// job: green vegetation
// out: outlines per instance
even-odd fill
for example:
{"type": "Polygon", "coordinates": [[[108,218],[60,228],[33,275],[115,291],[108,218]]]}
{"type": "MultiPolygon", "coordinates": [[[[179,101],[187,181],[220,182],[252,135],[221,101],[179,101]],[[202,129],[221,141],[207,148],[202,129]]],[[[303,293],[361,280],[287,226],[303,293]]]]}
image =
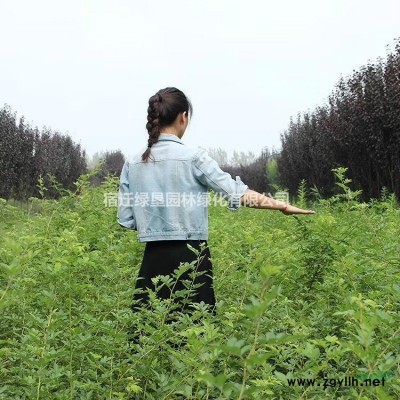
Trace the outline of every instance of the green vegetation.
{"type": "MultiPolygon", "coordinates": [[[[136,233],[117,226],[115,207],[105,207],[104,193],[117,193],[119,180],[111,175],[97,188],[89,187],[89,175],[82,175],[76,183],[77,189],[56,200],[31,198],[27,207],[15,207],[0,199],[0,383],[0,398],[9,399],[313,399],[400,399],[399,363],[400,335],[400,286],[398,280],[400,261],[400,211],[395,196],[384,190],[380,199],[361,204],[347,185],[345,168],[334,170],[338,193],[329,199],[310,201],[311,194],[318,198],[316,187],[308,191],[307,182],[303,181],[292,204],[298,202],[317,211],[315,216],[286,216],[276,211],[242,208],[234,213],[220,206],[210,206],[209,241],[214,267],[215,290],[218,302],[218,316],[208,315],[200,304],[192,317],[181,314],[174,323],[166,323],[167,312],[172,306],[171,301],[159,301],[152,295],[152,309],[133,314],[130,309],[131,299],[144,248],[136,239],[136,233]],[[323,386],[325,379],[356,377],[361,378],[386,376],[385,386],[359,387],[323,386]],[[316,378],[321,386],[289,386],[287,378],[316,378]],[[134,324],[142,333],[139,344],[128,345],[127,331],[134,324]]],[[[174,284],[161,277],[158,284],[174,284]]]]}

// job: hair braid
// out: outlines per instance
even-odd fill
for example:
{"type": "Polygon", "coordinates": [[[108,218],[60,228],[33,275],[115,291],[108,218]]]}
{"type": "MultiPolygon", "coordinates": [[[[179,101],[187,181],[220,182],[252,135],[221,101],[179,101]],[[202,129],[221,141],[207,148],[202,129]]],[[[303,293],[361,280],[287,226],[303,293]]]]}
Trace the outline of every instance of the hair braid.
{"type": "Polygon", "coordinates": [[[148,112],[146,128],[148,132],[149,136],[148,141],[148,147],[145,152],[142,156],[142,160],[147,159],[150,154],[150,149],[153,144],[157,142],[160,134],[160,104],[162,99],[160,94],[157,93],[149,99],[149,106],[147,112],[148,112]]]}
{"type": "Polygon", "coordinates": [[[176,88],[172,87],[167,87],[167,88],[159,90],[156,94],[150,97],[149,102],[146,128],[149,136],[148,141],[148,146],[146,150],[142,155],[142,161],[147,161],[150,155],[151,148],[158,140],[162,128],[167,127],[174,122],[178,114],[185,111],[192,114],[192,105],[183,92],[176,88]]]}

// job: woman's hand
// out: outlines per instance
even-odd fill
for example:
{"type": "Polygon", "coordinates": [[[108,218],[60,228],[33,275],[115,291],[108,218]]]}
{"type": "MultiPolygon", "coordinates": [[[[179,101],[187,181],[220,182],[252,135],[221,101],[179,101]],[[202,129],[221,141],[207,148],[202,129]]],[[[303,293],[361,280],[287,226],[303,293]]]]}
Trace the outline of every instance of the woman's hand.
{"type": "Polygon", "coordinates": [[[288,215],[297,214],[315,214],[315,211],[311,210],[305,210],[288,204],[286,210],[282,211],[283,210],[279,210],[284,214],[288,215]]]}
{"type": "Polygon", "coordinates": [[[315,214],[315,211],[309,210],[305,210],[288,204],[283,201],[274,199],[257,192],[250,189],[246,189],[248,190],[241,196],[240,200],[242,205],[248,207],[266,209],[278,210],[287,215],[296,214],[315,214]],[[285,209],[285,211],[281,210],[285,209]]]}

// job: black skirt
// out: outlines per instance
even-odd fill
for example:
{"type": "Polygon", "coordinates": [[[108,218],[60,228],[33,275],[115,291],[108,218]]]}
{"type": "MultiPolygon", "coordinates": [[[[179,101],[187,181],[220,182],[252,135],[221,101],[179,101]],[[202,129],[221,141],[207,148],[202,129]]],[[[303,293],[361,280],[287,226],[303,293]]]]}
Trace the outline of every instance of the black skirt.
{"type": "MultiPolygon", "coordinates": [[[[215,316],[215,297],[213,285],[213,274],[210,249],[206,240],[163,240],[146,242],[143,260],[138,275],[135,288],[144,290],[148,288],[155,290],[154,284],[151,279],[160,275],[171,275],[180,265],[180,263],[196,261],[193,267],[183,273],[178,279],[174,278],[174,285],[170,288],[165,285],[156,292],[157,297],[165,299],[172,297],[170,293],[186,289],[183,280],[191,280],[194,286],[193,293],[188,296],[190,303],[199,303],[202,301],[211,307],[208,308],[215,316]],[[199,251],[199,255],[188,248],[187,243],[199,251]],[[190,278],[190,272],[197,271],[195,279],[190,278]],[[200,246],[202,242],[205,244],[202,251],[200,246]],[[199,287],[195,286],[200,283],[199,287]]],[[[148,293],[140,291],[133,294],[133,302],[131,306],[132,311],[137,311],[142,305],[147,305],[148,299],[148,293]]],[[[190,309],[190,304],[182,305],[180,309],[190,309]]],[[[179,297],[173,301],[179,301],[179,297]]]]}

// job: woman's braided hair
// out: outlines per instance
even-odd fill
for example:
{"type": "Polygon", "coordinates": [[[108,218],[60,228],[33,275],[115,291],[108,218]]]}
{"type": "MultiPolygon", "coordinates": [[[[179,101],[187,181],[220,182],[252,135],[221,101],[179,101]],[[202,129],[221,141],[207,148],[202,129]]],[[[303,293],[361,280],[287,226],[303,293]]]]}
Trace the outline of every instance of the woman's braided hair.
{"type": "Polygon", "coordinates": [[[149,98],[149,102],[146,128],[149,134],[148,147],[142,155],[142,160],[146,162],[150,156],[151,146],[157,142],[162,129],[174,123],[179,113],[187,111],[186,112],[192,116],[193,110],[190,100],[185,95],[182,91],[174,87],[167,87],[167,88],[159,90],[156,94],[149,98]]]}

